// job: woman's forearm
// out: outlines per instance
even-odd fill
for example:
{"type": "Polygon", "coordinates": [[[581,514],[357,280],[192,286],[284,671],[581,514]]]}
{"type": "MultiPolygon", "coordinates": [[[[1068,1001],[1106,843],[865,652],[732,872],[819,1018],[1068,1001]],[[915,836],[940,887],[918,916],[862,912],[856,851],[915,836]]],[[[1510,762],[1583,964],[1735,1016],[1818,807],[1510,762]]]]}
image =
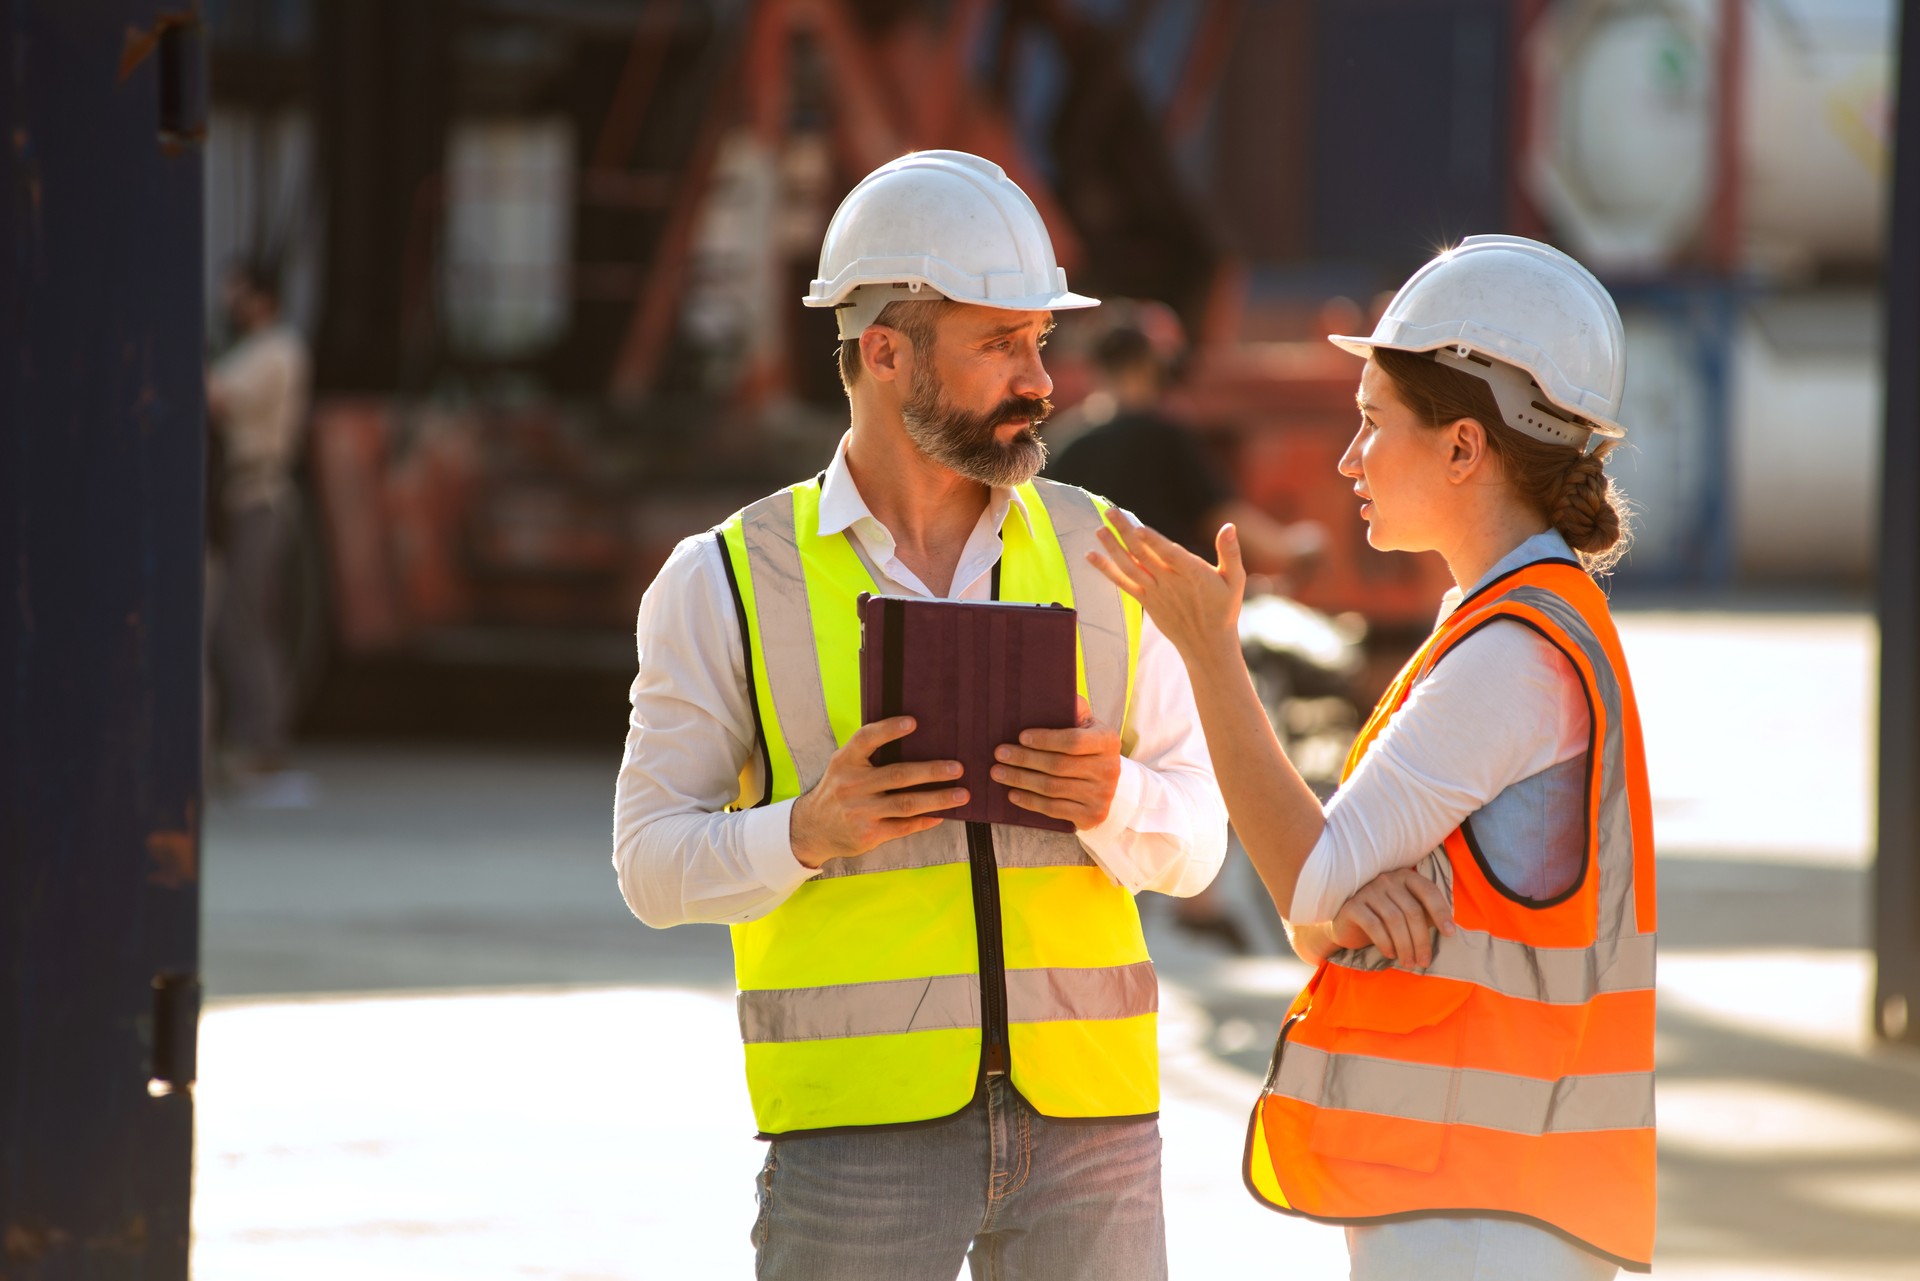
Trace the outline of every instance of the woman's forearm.
{"type": "Polygon", "coordinates": [[[1332,923],[1323,921],[1296,925],[1282,918],[1289,942],[1298,957],[1311,965],[1318,965],[1334,952],[1342,949],[1334,940],[1332,923]]]}
{"type": "Polygon", "coordinates": [[[1197,706],[1221,791],[1240,839],[1282,917],[1288,914],[1299,873],[1324,827],[1324,814],[1317,798],[1281,750],[1268,717],[1257,696],[1236,639],[1229,639],[1185,655],[1197,706]]]}
{"type": "Polygon", "coordinates": [[[1216,537],[1219,565],[1211,565],[1119,511],[1099,533],[1104,552],[1090,554],[1090,561],[1114,583],[1139,600],[1186,663],[1217,780],[1243,845],[1283,917],[1288,913],[1299,873],[1325,825],[1319,802],[1281,750],[1247,671],[1235,624],[1246,584],[1236,529],[1225,525],[1216,537]]]}

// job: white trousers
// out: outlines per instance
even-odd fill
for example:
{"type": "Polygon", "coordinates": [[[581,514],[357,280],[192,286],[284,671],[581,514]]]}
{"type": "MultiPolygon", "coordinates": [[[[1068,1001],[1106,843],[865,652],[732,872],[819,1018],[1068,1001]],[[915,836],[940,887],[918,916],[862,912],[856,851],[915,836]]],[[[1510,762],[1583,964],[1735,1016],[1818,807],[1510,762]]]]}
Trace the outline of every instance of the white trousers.
{"type": "Polygon", "coordinates": [[[1554,1232],[1527,1222],[1499,1218],[1433,1217],[1346,1228],[1351,1264],[1350,1281],[1608,1281],[1618,1275],[1617,1265],[1578,1246],[1554,1232]]]}

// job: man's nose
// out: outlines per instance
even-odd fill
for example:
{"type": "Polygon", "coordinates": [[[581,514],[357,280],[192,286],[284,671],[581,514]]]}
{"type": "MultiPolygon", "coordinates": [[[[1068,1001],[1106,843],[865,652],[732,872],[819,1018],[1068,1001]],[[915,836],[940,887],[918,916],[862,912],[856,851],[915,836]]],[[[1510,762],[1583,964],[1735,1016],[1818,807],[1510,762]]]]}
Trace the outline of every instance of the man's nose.
{"type": "Polygon", "coordinates": [[[1045,398],[1050,396],[1054,386],[1053,381],[1045,369],[1038,347],[1028,349],[1016,372],[1011,390],[1017,395],[1032,398],[1045,398]]]}

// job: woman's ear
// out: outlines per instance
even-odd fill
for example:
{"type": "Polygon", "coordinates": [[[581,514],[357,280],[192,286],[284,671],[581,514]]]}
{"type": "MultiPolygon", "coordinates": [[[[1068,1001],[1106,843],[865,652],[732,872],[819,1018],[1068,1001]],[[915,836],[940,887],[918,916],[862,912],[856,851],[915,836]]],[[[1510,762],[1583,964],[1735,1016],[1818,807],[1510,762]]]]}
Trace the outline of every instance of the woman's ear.
{"type": "Polygon", "coordinates": [[[1447,448],[1446,459],[1446,474],[1450,483],[1461,484],[1481,474],[1489,464],[1490,452],[1485,427],[1475,418],[1461,418],[1448,425],[1444,430],[1447,448]]]}
{"type": "Polygon", "coordinates": [[[860,336],[860,352],[868,373],[879,382],[891,382],[900,376],[903,355],[910,347],[900,332],[885,325],[870,325],[860,336]]]}

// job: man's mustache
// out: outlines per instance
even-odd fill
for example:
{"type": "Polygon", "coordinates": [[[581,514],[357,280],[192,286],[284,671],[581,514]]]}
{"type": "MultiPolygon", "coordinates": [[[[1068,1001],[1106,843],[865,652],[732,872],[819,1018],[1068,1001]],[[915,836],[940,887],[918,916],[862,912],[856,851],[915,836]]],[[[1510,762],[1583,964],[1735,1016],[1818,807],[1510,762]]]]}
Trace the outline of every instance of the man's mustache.
{"type": "Polygon", "coordinates": [[[1040,397],[1010,397],[997,408],[990,421],[997,424],[1017,420],[1025,420],[1036,427],[1050,416],[1054,407],[1051,399],[1040,397]]]}

